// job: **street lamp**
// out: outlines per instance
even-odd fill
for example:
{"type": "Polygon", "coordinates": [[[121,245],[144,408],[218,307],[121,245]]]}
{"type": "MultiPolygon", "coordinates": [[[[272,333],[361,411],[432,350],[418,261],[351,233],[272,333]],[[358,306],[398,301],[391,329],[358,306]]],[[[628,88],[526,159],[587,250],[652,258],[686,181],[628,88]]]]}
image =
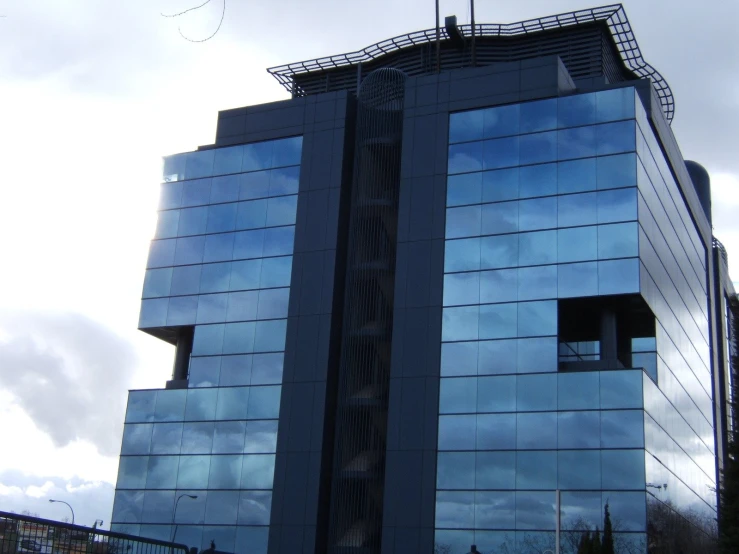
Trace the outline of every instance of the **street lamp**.
{"type": "Polygon", "coordinates": [[[75,521],[74,511],[73,510],[70,504],[66,502],[61,500],[49,499],[50,504],[51,503],[62,503],[66,505],[70,510],[72,514],[72,525],[74,525],[75,521]]]}
{"type": "Polygon", "coordinates": [[[172,534],[171,541],[169,541],[173,543],[176,536],[177,528],[177,524],[175,524],[176,514],[177,509],[179,501],[184,497],[187,497],[191,499],[198,499],[197,495],[183,494],[178,496],[178,497],[175,503],[172,519],[172,525],[174,525],[174,529],[172,534]]]}

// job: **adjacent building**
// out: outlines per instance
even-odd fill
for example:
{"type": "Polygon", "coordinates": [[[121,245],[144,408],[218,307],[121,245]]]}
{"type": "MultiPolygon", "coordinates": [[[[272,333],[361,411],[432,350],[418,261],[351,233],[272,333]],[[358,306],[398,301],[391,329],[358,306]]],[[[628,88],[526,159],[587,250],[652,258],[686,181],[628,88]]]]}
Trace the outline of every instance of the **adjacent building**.
{"type": "Polygon", "coordinates": [[[643,59],[622,7],[611,6],[507,25],[460,25],[448,17],[437,44],[435,29],[399,36],[356,52],[270,69],[292,94],[289,100],[219,112],[215,144],[165,158],[158,225],[146,267],[139,329],[177,346],[172,380],[162,389],[130,391],[112,522],[118,531],[236,553],[468,553],[537,553],[554,548],[559,519],[561,551],[573,553],[584,535],[602,529],[608,511],[617,553],[667,552],[668,523],[678,520],[696,553],[710,540],[718,508],[715,489],[725,447],[731,288],[725,251],[712,235],[709,176],[699,164],[684,161],[670,127],[675,102],[665,79],[643,59]]]}

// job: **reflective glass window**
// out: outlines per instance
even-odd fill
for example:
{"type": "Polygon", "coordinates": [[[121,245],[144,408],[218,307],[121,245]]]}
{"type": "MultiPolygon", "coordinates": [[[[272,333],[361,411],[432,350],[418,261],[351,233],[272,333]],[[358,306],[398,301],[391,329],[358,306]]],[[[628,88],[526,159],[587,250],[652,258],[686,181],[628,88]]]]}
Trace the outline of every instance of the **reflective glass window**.
{"type": "Polygon", "coordinates": [[[613,489],[617,490],[626,489],[645,489],[645,470],[644,465],[645,455],[644,450],[601,450],[602,478],[602,485],[604,489],[613,489]]]}
{"type": "MultiPolygon", "coordinates": [[[[557,334],[557,305],[556,301],[539,301],[537,302],[522,302],[518,304],[518,317],[517,321],[518,327],[517,332],[519,337],[530,337],[552,335],[557,334]]],[[[481,307],[481,325],[483,320],[483,307],[481,307]]]]}
{"type": "Polygon", "coordinates": [[[238,523],[249,525],[268,525],[270,520],[272,495],[271,491],[242,491],[240,494],[240,501],[238,515],[238,523]]]}
{"type": "Polygon", "coordinates": [[[224,234],[206,235],[205,240],[203,258],[203,262],[218,262],[230,260],[232,259],[235,233],[222,233],[224,234]]]}
{"type": "Polygon", "coordinates": [[[518,313],[517,304],[511,303],[509,304],[503,304],[483,305],[479,307],[479,339],[493,339],[515,337],[517,327],[518,313]]]}
{"type": "Polygon", "coordinates": [[[267,214],[267,199],[262,199],[243,202],[239,202],[237,206],[236,229],[240,230],[245,229],[253,229],[265,226],[267,214]]]}
{"type": "Polygon", "coordinates": [[[263,254],[265,233],[274,233],[278,229],[268,229],[270,230],[256,229],[258,230],[243,231],[234,234],[233,257],[234,260],[254,258],[260,258],[263,254]]]}
{"type": "Polygon", "coordinates": [[[149,454],[150,449],[152,429],[152,424],[126,424],[124,427],[121,449],[121,455],[149,454]]]}
{"type": "MultiPolygon", "coordinates": [[[[449,241],[445,241],[445,250],[444,263],[446,272],[457,271],[480,270],[480,238],[474,238],[468,239],[449,241]]],[[[516,258],[519,257],[516,250],[516,258]]]]}
{"type": "Polygon", "coordinates": [[[248,421],[247,426],[244,450],[245,453],[273,453],[276,451],[277,429],[277,421],[248,421]]]}
{"type": "Polygon", "coordinates": [[[510,412],[516,410],[516,378],[513,374],[509,376],[481,377],[477,378],[477,412],[510,412]]]}
{"type": "Polygon", "coordinates": [[[444,276],[443,301],[445,306],[453,305],[480,304],[480,273],[470,273],[448,274],[444,276]]]}
{"type": "Polygon", "coordinates": [[[260,288],[268,288],[289,286],[291,281],[292,263],[293,259],[292,256],[285,256],[281,257],[262,259],[262,268],[260,276],[260,288]]]}
{"type": "Polygon", "coordinates": [[[477,377],[470,377],[468,378],[446,378],[441,380],[440,387],[439,413],[445,414],[452,413],[473,413],[476,411],[477,393],[477,377]]]}
{"type": "Polygon", "coordinates": [[[289,226],[285,227],[277,227],[264,230],[264,243],[263,254],[265,257],[274,256],[282,256],[292,254],[294,245],[294,240],[295,226],[289,226]]]}
{"type": "Polygon", "coordinates": [[[443,308],[442,333],[442,341],[475,340],[478,338],[479,306],[469,306],[465,307],[443,308]]]}
{"type": "Polygon", "coordinates": [[[469,172],[482,171],[482,160],[483,142],[474,142],[450,145],[449,147],[448,168],[448,174],[452,174],[469,172]]]}
{"type": "Polygon", "coordinates": [[[586,193],[582,194],[574,194],[558,196],[558,227],[564,227],[587,225],[592,225],[598,222],[598,211],[596,199],[596,193],[586,193]]]}
{"type": "Polygon", "coordinates": [[[206,229],[207,215],[208,208],[204,207],[198,207],[179,210],[180,211],[179,223],[177,232],[178,236],[196,235],[205,233],[206,229]]]}
{"type": "Polygon", "coordinates": [[[219,204],[208,206],[207,221],[206,227],[207,233],[216,233],[232,231],[235,227],[236,213],[236,203],[229,203],[227,204],[219,204]]]}
{"type": "Polygon", "coordinates": [[[192,179],[212,176],[215,154],[215,150],[210,150],[197,151],[187,153],[186,157],[185,174],[185,179],[192,179]]]}
{"type": "Polygon", "coordinates": [[[172,273],[172,268],[165,268],[161,269],[151,269],[146,271],[143,290],[143,297],[148,298],[169,296],[171,287],[172,273]]]}
{"type": "Polygon", "coordinates": [[[639,278],[640,264],[637,258],[605,261],[598,262],[599,294],[603,295],[612,294],[618,294],[635,293],[639,291],[640,283],[639,278]]]}
{"type": "Polygon", "coordinates": [[[171,295],[189,295],[199,293],[200,283],[201,266],[196,265],[194,266],[173,267],[170,292],[171,295]]]}
{"type": "Polygon", "coordinates": [[[174,491],[145,491],[144,496],[144,501],[142,515],[142,522],[147,523],[169,523],[171,520],[171,516],[174,505],[174,491]]]}
{"type": "Polygon", "coordinates": [[[223,324],[215,325],[199,325],[195,327],[193,346],[193,355],[208,355],[221,354],[223,342],[224,328],[223,324]]]}
{"type": "MultiPolygon", "coordinates": [[[[218,545],[218,549],[223,548],[225,552],[234,552],[233,547],[235,543],[236,529],[238,527],[226,525],[218,525],[216,526],[204,526],[202,529],[202,542],[199,550],[202,552],[206,551],[211,545],[211,541],[218,545]]],[[[213,517],[217,520],[220,514],[217,512],[213,517]]]]}
{"type": "Polygon", "coordinates": [[[482,153],[483,159],[483,169],[488,170],[515,166],[519,165],[519,137],[516,136],[502,138],[489,140],[484,140],[482,153]]]}
{"type": "Polygon", "coordinates": [[[595,490],[600,489],[601,483],[601,466],[600,453],[596,450],[591,451],[583,450],[564,450],[558,452],[558,487],[561,489],[588,489],[595,490]]]}
{"type": "Polygon", "coordinates": [[[257,319],[270,319],[283,318],[287,317],[288,308],[289,292],[289,288],[282,288],[278,289],[260,290],[257,314],[257,319]]]}
{"type": "Polygon", "coordinates": [[[448,491],[438,491],[436,497],[436,527],[443,528],[474,528],[474,492],[448,491]]]}
{"type": "Polygon", "coordinates": [[[148,259],[147,267],[160,267],[173,265],[174,261],[175,247],[176,241],[172,239],[167,240],[154,240],[151,242],[148,259]]]}
{"type": "Polygon", "coordinates": [[[596,259],[598,242],[597,237],[598,233],[596,225],[589,227],[585,227],[562,229],[558,230],[557,234],[558,246],[558,260],[561,262],[570,262],[592,260],[596,259]]]}
{"type": "Polygon", "coordinates": [[[558,130],[558,159],[563,160],[569,159],[591,157],[596,155],[596,149],[597,143],[595,129],[594,127],[577,127],[577,128],[558,130]]]}
{"type": "Polygon", "coordinates": [[[270,455],[247,455],[243,456],[242,471],[240,487],[243,489],[271,489],[273,485],[275,462],[275,455],[270,455]]]}
{"type": "Polygon", "coordinates": [[[214,424],[211,422],[205,422],[201,423],[184,423],[183,428],[181,454],[210,454],[212,450],[212,445],[214,429],[214,424]]]}
{"type": "Polygon", "coordinates": [[[600,409],[600,399],[599,395],[600,385],[600,376],[599,372],[577,372],[573,373],[558,373],[558,409],[565,410],[600,409]]]}
{"type": "Polygon", "coordinates": [[[257,259],[255,260],[247,260],[232,262],[231,267],[231,275],[229,283],[229,290],[234,291],[255,289],[259,288],[260,277],[262,264],[262,260],[257,259]]]}
{"type": "Polygon", "coordinates": [[[642,391],[642,371],[622,370],[620,371],[609,371],[601,373],[601,393],[601,409],[614,409],[639,408],[643,406],[642,391]]]}
{"type": "Polygon", "coordinates": [[[187,390],[187,399],[185,411],[185,421],[204,421],[213,420],[215,415],[217,396],[218,391],[213,389],[202,389],[191,389],[187,390]]]}
{"type": "Polygon", "coordinates": [[[296,220],[297,206],[297,195],[268,198],[266,221],[266,226],[278,226],[295,224],[296,220]]]}
{"type": "Polygon", "coordinates": [[[250,419],[262,419],[275,418],[279,417],[279,413],[281,394],[281,386],[259,386],[250,388],[249,401],[247,416],[250,419]]]}
{"type": "Polygon", "coordinates": [[[557,374],[541,374],[539,375],[519,375],[517,383],[517,407],[518,411],[541,411],[556,410],[557,402],[557,374]]]}
{"type": "Polygon", "coordinates": [[[626,531],[642,531],[646,530],[646,500],[644,492],[626,492],[608,491],[603,493],[603,510],[607,502],[613,522],[618,520],[620,529],[626,531]]]}
{"type": "Polygon", "coordinates": [[[177,236],[178,225],[180,213],[179,209],[174,211],[162,211],[158,213],[157,224],[155,234],[155,238],[171,238],[177,236]]]}
{"type": "Polygon", "coordinates": [[[242,322],[240,323],[230,323],[225,326],[223,341],[223,354],[234,354],[249,353],[253,352],[255,331],[255,322],[242,322]]]}
{"type": "Polygon", "coordinates": [[[267,554],[269,531],[269,527],[258,527],[238,526],[236,529],[236,544],[234,552],[245,552],[249,551],[255,554],[267,554]]]}
{"type": "Polygon", "coordinates": [[[447,206],[457,206],[480,203],[482,196],[482,173],[478,172],[451,176],[447,178],[447,206]]]}
{"type": "Polygon", "coordinates": [[[205,455],[197,456],[186,455],[179,457],[179,465],[177,477],[177,488],[182,489],[203,489],[207,488],[209,474],[210,460],[210,456],[205,455]]]}
{"type": "MultiPolygon", "coordinates": [[[[477,546],[480,552],[492,552],[490,553],[504,552],[504,548],[515,543],[515,537],[514,533],[506,531],[493,531],[475,530],[474,542],[477,546]]],[[[458,551],[463,552],[464,550],[461,549],[457,550],[452,550],[452,552],[458,551]]],[[[465,544],[471,544],[469,541],[465,544]]]]}
{"type": "MultiPolygon", "coordinates": [[[[238,511],[238,503],[239,493],[236,491],[209,491],[206,504],[205,523],[208,524],[232,525],[236,523],[238,511]]],[[[217,542],[220,548],[227,547],[228,541],[232,546],[234,542],[235,528],[230,531],[231,538],[225,541],[217,542]]],[[[204,534],[210,530],[204,530],[204,534]]],[[[220,528],[218,531],[224,531],[220,528]]],[[[218,537],[213,538],[218,540],[218,537]]]]}
{"type": "Polygon", "coordinates": [[[524,449],[555,449],[557,446],[557,413],[517,413],[517,439],[516,446],[519,450],[524,449]]]}
{"type": "Polygon", "coordinates": [[[266,384],[280,384],[282,381],[284,354],[280,353],[272,353],[270,354],[255,354],[253,358],[252,379],[251,384],[255,385],[266,384]]]}
{"type": "Polygon", "coordinates": [[[480,489],[489,489],[510,490],[515,488],[516,452],[510,451],[503,451],[499,452],[478,452],[474,453],[476,462],[475,467],[475,488],[480,489]]]}
{"type": "Polygon", "coordinates": [[[598,258],[602,259],[638,256],[638,226],[635,222],[618,224],[598,226],[598,258]]]}
{"type": "Polygon", "coordinates": [[[196,323],[214,323],[226,321],[226,315],[228,295],[226,294],[199,295],[196,323]]]}
{"type": "Polygon", "coordinates": [[[153,426],[151,449],[151,454],[179,454],[183,427],[182,423],[161,423],[153,426]]]}
{"type": "Polygon", "coordinates": [[[131,391],[129,394],[125,421],[126,423],[149,422],[153,421],[153,417],[156,400],[156,391],[151,391],[143,390],[141,391],[131,391]]]}
{"type": "Polygon", "coordinates": [[[518,373],[539,373],[557,371],[557,337],[540,337],[534,338],[518,339],[518,352],[517,367],[518,373]]]}
{"type": "Polygon", "coordinates": [[[442,377],[462,375],[476,375],[478,364],[478,342],[460,342],[456,343],[443,343],[441,346],[441,366],[440,373],[442,377]]]}
{"type": "Polygon", "coordinates": [[[450,114],[449,123],[449,144],[468,141],[479,140],[483,138],[483,110],[473,110],[460,112],[450,114]]]}
{"type": "Polygon", "coordinates": [[[577,160],[565,161],[558,163],[558,193],[562,194],[591,191],[596,189],[596,158],[586,158],[577,160]]]}
{"type": "Polygon", "coordinates": [[[439,452],[437,458],[437,489],[475,489],[475,452],[439,452]]]}
{"type": "Polygon", "coordinates": [[[603,122],[614,121],[624,119],[633,119],[635,116],[635,93],[632,87],[621,88],[601,91],[595,93],[596,101],[596,117],[598,122],[603,122]]]}
{"type": "Polygon", "coordinates": [[[183,182],[183,191],[181,201],[181,205],[184,207],[205,205],[209,203],[211,184],[211,178],[202,179],[187,181],[183,182]]]}
{"type": "Polygon", "coordinates": [[[165,541],[170,538],[172,533],[170,525],[140,525],[139,536],[157,540],[165,541]]]}
{"type": "Polygon", "coordinates": [[[540,266],[521,268],[518,271],[518,300],[530,300],[552,298],[557,298],[557,266],[551,265],[547,266],[540,266]]]}
{"type": "MultiPolygon", "coordinates": [[[[143,491],[131,491],[117,490],[115,496],[112,518],[113,521],[126,521],[131,522],[140,521],[141,513],[143,506],[143,491]]],[[[127,532],[123,525],[119,526],[111,526],[111,530],[115,531],[120,528],[121,530],[117,532],[127,532]]]]}
{"type": "Polygon", "coordinates": [[[556,131],[548,131],[539,133],[524,135],[520,136],[520,164],[531,164],[549,162],[557,160],[557,136],[556,131]]]}
{"type": "Polygon", "coordinates": [[[451,552],[464,552],[464,548],[469,549],[469,546],[475,542],[475,533],[471,530],[449,530],[437,529],[435,532],[435,548],[437,545],[441,549],[449,548],[451,552]]]}
{"type": "Polygon", "coordinates": [[[286,167],[278,169],[273,169],[270,173],[269,192],[269,196],[292,195],[298,194],[299,186],[300,166],[286,167]]]}
{"type": "Polygon", "coordinates": [[[608,123],[596,126],[597,132],[597,154],[602,155],[613,154],[634,151],[636,138],[635,122],[633,120],[608,123]]]}
{"type": "Polygon", "coordinates": [[[228,285],[231,278],[231,262],[216,264],[205,264],[200,274],[200,293],[217,292],[226,292],[228,289],[228,285]]]}
{"type": "Polygon", "coordinates": [[[219,148],[215,150],[214,159],[214,175],[220,175],[240,172],[241,168],[244,147],[240,145],[226,148],[219,148]]]}
{"type": "Polygon", "coordinates": [[[224,388],[219,388],[218,393],[216,414],[215,418],[218,420],[231,420],[246,419],[248,402],[249,402],[249,387],[226,387],[224,388]]]}
{"type": "Polygon", "coordinates": [[[146,483],[146,489],[172,489],[176,487],[177,474],[179,461],[177,456],[150,456],[149,460],[146,483]]]}
{"type": "Polygon", "coordinates": [[[446,220],[446,238],[458,238],[476,236],[481,235],[481,206],[477,205],[447,209],[446,220]]]}
{"type": "Polygon", "coordinates": [[[210,202],[211,204],[227,202],[234,202],[239,200],[239,175],[224,175],[226,176],[214,177],[212,180],[210,202]]]}
{"type": "Polygon", "coordinates": [[[596,96],[592,93],[586,94],[579,94],[558,98],[558,121],[559,127],[571,127],[591,124],[596,122],[596,96]]]}
{"type": "Polygon", "coordinates": [[[519,168],[515,167],[513,168],[504,169],[493,171],[487,171],[482,173],[482,202],[494,202],[508,200],[513,200],[519,198],[519,168]]]}
{"type": "Polygon", "coordinates": [[[586,263],[564,264],[558,266],[558,298],[594,296],[599,293],[598,284],[598,266],[596,262],[584,262],[586,263]]]}
{"type": "MultiPolygon", "coordinates": [[[[520,168],[520,198],[544,196],[553,195],[557,194],[557,164],[551,163],[526,166],[520,168]]],[[[556,159],[556,142],[554,143],[554,157],[550,159],[556,159]]],[[[523,156],[523,145],[522,147],[522,158],[523,156]]],[[[545,134],[552,135],[550,132],[545,134]]]]}
{"type": "Polygon", "coordinates": [[[182,194],[183,190],[183,182],[166,182],[161,184],[160,189],[159,206],[159,210],[167,210],[179,208],[181,207],[182,194]]]}
{"type": "Polygon", "coordinates": [[[121,456],[119,463],[117,483],[117,489],[124,489],[129,488],[134,489],[140,489],[145,487],[148,462],[148,456],[121,456]]]}
{"type": "Polygon", "coordinates": [[[139,328],[145,328],[162,326],[166,325],[166,321],[168,308],[168,298],[159,298],[161,299],[143,300],[141,306],[139,322],[139,328]]]}
{"type": "Polygon", "coordinates": [[[526,200],[519,201],[519,230],[526,231],[554,228],[557,226],[557,197],[549,197],[526,200]]]}
{"type": "Polygon", "coordinates": [[[187,153],[182,153],[169,156],[163,158],[163,179],[166,181],[175,181],[184,179],[185,168],[187,153]]]}
{"type": "Polygon", "coordinates": [[[504,202],[500,203],[486,204],[481,206],[481,234],[485,235],[509,233],[518,231],[519,217],[518,202],[504,202]]]}
{"type": "Polygon", "coordinates": [[[183,296],[170,298],[167,315],[167,326],[180,325],[190,325],[194,324],[196,320],[198,296],[183,296]]]}
{"type": "Polygon", "coordinates": [[[508,235],[484,237],[480,240],[480,268],[485,269],[494,269],[508,267],[514,267],[518,264],[519,252],[519,247],[517,235],[512,234],[508,235]]]}
{"type": "Polygon", "coordinates": [[[609,156],[597,157],[597,188],[600,190],[636,186],[637,182],[636,169],[636,155],[632,153],[609,156]]]}
{"type": "Polygon", "coordinates": [[[515,492],[475,492],[475,527],[487,529],[509,529],[515,526],[515,492]]]}
{"type": "Polygon", "coordinates": [[[198,236],[194,237],[178,238],[176,242],[175,255],[175,265],[197,264],[202,263],[203,259],[205,239],[205,236],[198,236]]]}
{"type": "Polygon", "coordinates": [[[555,129],[557,125],[557,98],[522,103],[520,106],[520,133],[526,133],[555,129]]]}
{"type": "Polygon", "coordinates": [[[514,339],[503,340],[483,341],[474,344],[479,344],[478,374],[482,375],[499,374],[508,374],[516,372],[517,356],[517,341],[514,339]]]}
{"type": "Polygon", "coordinates": [[[253,363],[253,356],[249,355],[237,355],[233,356],[223,356],[221,364],[219,387],[230,386],[249,385],[251,382],[253,363]]]}
{"type": "MultiPolygon", "coordinates": [[[[579,530],[583,524],[587,525],[591,529],[600,528],[603,523],[604,515],[601,504],[601,492],[570,491],[561,490],[561,514],[562,530],[566,531],[575,530],[579,530]]],[[[600,481],[600,463],[598,469],[598,477],[600,481]]],[[[600,488],[600,482],[597,488],[600,488]]]]}
{"type": "Polygon", "coordinates": [[[272,167],[280,167],[294,165],[300,165],[301,159],[303,138],[302,135],[273,141],[272,167]]]}
{"type": "Polygon", "coordinates": [[[439,416],[438,446],[439,450],[474,450],[476,442],[476,415],[449,415],[449,416],[439,416]]]}
{"type": "Polygon", "coordinates": [[[256,323],[256,328],[254,344],[254,352],[273,352],[285,350],[286,330],[287,324],[287,320],[273,320],[271,321],[260,321],[256,323]]]}
{"type": "Polygon", "coordinates": [[[485,138],[505,136],[519,134],[520,104],[514,104],[512,105],[498,106],[483,110],[483,133],[485,138]]]}
{"type": "MultiPolygon", "coordinates": [[[[465,275],[479,275],[479,298],[478,302],[485,303],[510,302],[517,300],[518,274],[518,269],[501,269],[503,270],[488,271],[465,275]]],[[[468,292],[468,296],[473,293],[468,292]]]]}
{"type": "Polygon", "coordinates": [[[214,387],[218,385],[221,359],[220,357],[215,356],[213,357],[192,357],[190,362],[188,379],[190,387],[214,387]]]}
{"type": "Polygon", "coordinates": [[[265,141],[244,145],[244,150],[241,171],[253,171],[270,168],[272,164],[272,155],[275,141],[265,141]]]}
{"type": "Polygon", "coordinates": [[[237,489],[240,483],[242,455],[221,455],[211,457],[208,487],[210,489],[237,489]]]}
{"type": "Polygon", "coordinates": [[[560,449],[584,448],[595,449],[600,447],[600,421],[599,412],[593,411],[574,411],[570,412],[559,412],[558,417],[558,445],[560,449]]]}
{"type": "Polygon", "coordinates": [[[644,448],[644,419],[642,410],[629,410],[627,411],[605,411],[601,412],[601,448],[644,448]]]}
{"type": "MultiPolygon", "coordinates": [[[[481,414],[477,416],[476,440],[476,450],[511,450],[516,448],[516,414],[481,414]]],[[[474,430],[474,418],[472,424],[474,430]]],[[[459,417],[468,417],[466,416],[456,416],[459,417]]]]}
{"type": "Polygon", "coordinates": [[[597,217],[598,223],[614,223],[624,221],[637,220],[637,192],[635,187],[630,188],[617,189],[598,192],[598,198],[597,217]]]}
{"type": "Polygon", "coordinates": [[[557,231],[553,230],[551,231],[545,231],[529,233],[522,233],[518,235],[519,254],[519,265],[523,266],[532,265],[537,265],[552,264],[557,262],[557,231]]]}
{"type": "MultiPolygon", "coordinates": [[[[516,477],[516,489],[556,489],[557,477],[557,451],[519,451],[516,456],[517,460],[516,477]]],[[[547,493],[551,503],[554,499],[554,494],[547,493]]],[[[552,518],[552,527],[554,524],[554,518],[552,518]]]]}
{"type": "Polygon", "coordinates": [[[187,391],[183,390],[159,390],[157,393],[156,407],[154,413],[154,422],[173,422],[182,421],[185,407],[186,395],[187,391]]]}

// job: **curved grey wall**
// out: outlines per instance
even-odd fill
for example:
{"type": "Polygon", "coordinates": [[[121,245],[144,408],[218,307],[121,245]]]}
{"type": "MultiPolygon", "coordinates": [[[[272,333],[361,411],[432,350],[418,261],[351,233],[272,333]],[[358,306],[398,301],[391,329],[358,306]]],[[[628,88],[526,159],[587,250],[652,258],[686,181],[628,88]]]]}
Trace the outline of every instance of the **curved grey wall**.
{"type": "Polygon", "coordinates": [[[701,165],[694,161],[686,160],[685,163],[705,214],[710,223],[712,221],[711,212],[711,196],[710,177],[706,169],[701,165]]]}

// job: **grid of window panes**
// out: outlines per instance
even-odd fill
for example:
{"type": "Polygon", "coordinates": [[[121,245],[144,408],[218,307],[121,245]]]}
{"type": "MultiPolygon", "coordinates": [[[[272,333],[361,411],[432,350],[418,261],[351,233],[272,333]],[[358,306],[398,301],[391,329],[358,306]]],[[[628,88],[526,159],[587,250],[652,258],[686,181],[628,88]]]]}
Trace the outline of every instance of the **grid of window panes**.
{"type": "Polygon", "coordinates": [[[562,489],[562,529],[603,527],[603,512],[606,502],[619,531],[617,540],[645,550],[646,512],[643,389],[642,370],[558,373],[558,360],[568,349],[597,360],[595,344],[557,344],[557,300],[565,298],[637,293],[640,285],[637,203],[635,92],[632,87],[601,92],[451,114],[450,121],[436,510],[436,545],[465,553],[473,543],[483,553],[500,551],[505,545],[513,552],[539,552],[554,546],[555,489],[562,489]]]}
{"type": "Polygon", "coordinates": [[[212,539],[219,551],[266,553],[272,491],[296,212],[302,138],[292,138],[183,154],[166,158],[156,238],[152,241],[145,281],[139,327],[195,326],[187,389],[130,392],[113,515],[115,530],[168,540],[176,533],[176,541],[207,550],[212,539]]]}
{"type": "Polygon", "coordinates": [[[637,101],[635,113],[637,122],[637,172],[640,233],[639,244],[642,265],[641,292],[656,317],[657,361],[657,380],[645,384],[646,471],[648,482],[668,486],[650,489],[651,501],[665,502],[685,514],[698,513],[708,521],[716,517],[713,405],[710,363],[706,250],[641,103],[637,101]]]}

